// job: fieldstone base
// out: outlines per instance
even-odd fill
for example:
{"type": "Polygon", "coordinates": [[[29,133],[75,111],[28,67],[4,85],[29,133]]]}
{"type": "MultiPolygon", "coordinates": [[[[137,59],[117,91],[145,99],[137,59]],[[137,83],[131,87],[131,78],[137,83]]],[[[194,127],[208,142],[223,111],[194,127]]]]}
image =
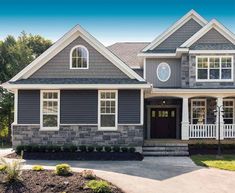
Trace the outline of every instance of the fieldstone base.
{"type": "Polygon", "coordinates": [[[19,145],[32,144],[49,145],[47,144],[61,145],[65,144],[86,145],[114,145],[127,146],[142,147],[143,143],[143,126],[118,126],[118,131],[98,131],[98,126],[82,126],[76,125],[60,126],[59,131],[41,131],[39,125],[12,125],[12,140],[13,148],[19,145]]]}

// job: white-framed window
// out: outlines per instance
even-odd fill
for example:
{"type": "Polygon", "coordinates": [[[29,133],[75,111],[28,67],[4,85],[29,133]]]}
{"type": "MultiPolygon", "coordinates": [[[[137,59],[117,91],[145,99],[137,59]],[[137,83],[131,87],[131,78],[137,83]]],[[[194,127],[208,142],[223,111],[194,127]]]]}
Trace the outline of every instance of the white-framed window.
{"type": "Polygon", "coordinates": [[[87,48],[85,46],[81,45],[76,45],[78,46],[73,47],[70,52],[70,69],[88,69],[89,65],[89,52],[87,48]]]}
{"type": "Polygon", "coordinates": [[[99,90],[98,97],[98,120],[99,130],[117,130],[117,123],[118,103],[118,91],[116,90],[99,90]]]}
{"type": "Polygon", "coordinates": [[[158,79],[163,82],[166,82],[168,79],[169,81],[169,79],[171,75],[171,69],[168,63],[164,62],[163,62],[159,64],[157,68],[157,71],[156,71],[158,79]]]}
{"type": "Polygon", "coordinates": [[[210,82],[217,81],[233,81],[233,56],[196,56],[196,80],[199,81],[212,81],[210,82]]]}
{"type": "Polygon", "coordinates": [[[206,122],[206,99],[191,99],[191,124],[205,124],[206,122]]]}
{"type": "Polygon", "coordinates": [[[224,124],[233,124],[234,122],[234,100],[232,99],[224,99],[223,102],[224,119],[224,124]]]}
{"type": "Polygon", "coordinates": [[[45,129],[46,130],[57,130],[59,129],[60,117],[60,92],[57,90],[41,90],[41,103],[40,101],[41,109],[41,116],[40,120],[41,124],[41,130],[45,129]]]}

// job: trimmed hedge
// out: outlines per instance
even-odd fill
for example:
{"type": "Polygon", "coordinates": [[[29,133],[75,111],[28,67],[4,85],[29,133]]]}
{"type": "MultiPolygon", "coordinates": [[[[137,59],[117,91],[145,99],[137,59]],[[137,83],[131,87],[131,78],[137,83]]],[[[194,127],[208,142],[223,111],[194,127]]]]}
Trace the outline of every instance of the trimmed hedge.
{"type": "Polygon", "coordinates": [[[112,146],[114,147],[108,146],[90,146],[82,145],[78,147],[76,145],[70,144],[66,144],[62,146],[56,145],[42,145],[31,144],[27,145],[20,145],[16,147],[16,152],[17,154],[21,154],[22,151],[27,152],[47,152],[51,153],[58,152],[75,152],[79,150],[81,152],[103,152],[101,151],[108,152],[126,152],[133,153],[137,150],[133,147],[128,147],[112,146]]]}

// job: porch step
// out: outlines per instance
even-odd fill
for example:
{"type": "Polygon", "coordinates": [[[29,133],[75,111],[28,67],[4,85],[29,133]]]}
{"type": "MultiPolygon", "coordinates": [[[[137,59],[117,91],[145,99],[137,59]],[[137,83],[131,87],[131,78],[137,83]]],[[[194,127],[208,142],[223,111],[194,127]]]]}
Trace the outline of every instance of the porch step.
{"type": "Polygon", "coordinates": [[[143,148],[143,155],[146,156],[187,156],[189,155],[188,148],[188,144],[168,144],[162,143],[164,144],[158,144],[144,145],[143,148]]]}

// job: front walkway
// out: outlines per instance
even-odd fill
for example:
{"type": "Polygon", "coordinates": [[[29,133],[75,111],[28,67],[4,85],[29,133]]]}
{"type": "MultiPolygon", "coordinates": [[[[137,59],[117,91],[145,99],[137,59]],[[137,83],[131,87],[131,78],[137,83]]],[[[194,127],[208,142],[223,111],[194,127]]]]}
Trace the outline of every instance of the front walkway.
{"type": "MultiPolygon", "coordinates": [[[[89,161],[64,161],[72,166],[74,171],[81,171],[82,168],[94,169],[95,173],[100,177],[111,182],[121,188],[127,193],[193,193],[229,193],[233,192],[234,186],[235,172],[224,171],[222,170],[204,168],[197,166],[187,157],[148,157],[141,161],[89,161]]],[[[59,161],[28,161],[26,163],[25,168],[31,168],[32,165],[39,164],[51,169],[57,164],[63,162],[59,161]]]]}

